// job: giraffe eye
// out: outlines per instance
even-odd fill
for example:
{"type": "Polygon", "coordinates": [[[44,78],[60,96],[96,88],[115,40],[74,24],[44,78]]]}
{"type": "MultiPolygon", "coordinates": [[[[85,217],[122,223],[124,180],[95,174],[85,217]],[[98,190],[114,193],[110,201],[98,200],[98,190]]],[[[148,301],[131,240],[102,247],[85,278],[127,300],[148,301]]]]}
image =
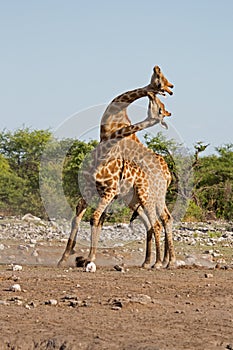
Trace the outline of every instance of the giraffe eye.
{"type": "Polygon", "coordinates": [[[162,114],[162,110],[163,109],[159,108],[159,114],[162,114]]]}

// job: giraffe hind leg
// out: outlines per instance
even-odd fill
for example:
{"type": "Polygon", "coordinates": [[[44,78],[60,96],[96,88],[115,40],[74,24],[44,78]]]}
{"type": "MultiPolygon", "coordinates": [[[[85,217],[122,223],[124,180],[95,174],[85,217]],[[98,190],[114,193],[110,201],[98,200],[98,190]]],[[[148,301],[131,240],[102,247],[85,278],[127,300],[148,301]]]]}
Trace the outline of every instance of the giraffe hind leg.
{"type": "Polygon", "coordinates": [[[162,218],[162,222],[165,230],[165,248],[163,261],[163,265],[166,267],[174,267],[176,262],[176,259],[174,245],[173,241],[172,230],[173,220],[171,215],[166,206],[165,207],[164,214],[162,218]]]}

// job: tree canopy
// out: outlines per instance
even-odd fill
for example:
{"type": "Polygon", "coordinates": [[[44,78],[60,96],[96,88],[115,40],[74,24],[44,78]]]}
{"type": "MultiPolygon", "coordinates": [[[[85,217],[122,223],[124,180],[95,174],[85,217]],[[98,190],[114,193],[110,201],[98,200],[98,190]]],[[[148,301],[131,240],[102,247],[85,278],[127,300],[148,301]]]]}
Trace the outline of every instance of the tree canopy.
{"type": "MultiPolygon", "coordinates": [[[[64,197],[70,208],[74,209],[80,194],[78,179],[78,172],[83,161],[89,152],[97,145],[97,141],[86,142],[73,139],[58,140],[53,138],[52,133],[48,130],[31,130],[27,128],[22,128],[15,131],[9,131],[3,130],[0,134],[0,214],[5,215],[19,215],[30,212],[41,217],[66,217],[66,209],[63,204],[64,197]]],[[[202,220],[206,218],[221,218],[230,220],[233,216],[233,144],[226,144],[215,148],[217,153],[203,157],[202,152],[209,146],[201,142],[197,142],[192,153],[183,146],[172,139],[168,140],[160,133],[155,137],[145,134],[145,144],[155,152],[161,154],[165,159],[172,174],[173,180],[168,190],[167,199],[168,205],[178,217],[193,220],[202,220]]],[[[122,209],[120,217],[113,206],[111,220],[118,220],[129,217],[129,211],[122,209]]]]}

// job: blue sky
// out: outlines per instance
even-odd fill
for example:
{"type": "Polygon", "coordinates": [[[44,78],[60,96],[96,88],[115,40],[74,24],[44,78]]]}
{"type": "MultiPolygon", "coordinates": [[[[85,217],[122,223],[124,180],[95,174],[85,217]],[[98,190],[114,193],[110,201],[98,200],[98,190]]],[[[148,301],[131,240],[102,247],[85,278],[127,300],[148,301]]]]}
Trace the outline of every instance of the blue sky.
{"type": "MultiPolygon", "coordinates": [[[[210,142],[209,152],[213,151],[215,146],[233,142],[233,20],[233,0],[181,0],[107,1],[103,0],[86,2],[77,0],[62,1],[58,0],[43,0],[37,1],[15,0],[1,1],[0,3],[0,31],[1,53],[0,76],[0,130],[6,129],[13,130],[24,125],[36,129],[58,128],[69,116],[80,111],[110,102],[118,94],[147,84],[154,65],[158,64],[175,87],[173,96],[163,100],[168,110],[172,112],[172,117],[168,122],[181,136],[186,145],[191,148],[196,141],[210,142]]],[[[75,126],[79,135],[79,124],[85,129],[85,119],[81,116],[75,126]]],[[[93,118],[93,128],[100,121],[101,113],[93,118]]],[[[146,99],[136,102],[143,107],[146,103],[146,99]]],[[[130,118],[135,121],[133,113],[130,118]]]]}

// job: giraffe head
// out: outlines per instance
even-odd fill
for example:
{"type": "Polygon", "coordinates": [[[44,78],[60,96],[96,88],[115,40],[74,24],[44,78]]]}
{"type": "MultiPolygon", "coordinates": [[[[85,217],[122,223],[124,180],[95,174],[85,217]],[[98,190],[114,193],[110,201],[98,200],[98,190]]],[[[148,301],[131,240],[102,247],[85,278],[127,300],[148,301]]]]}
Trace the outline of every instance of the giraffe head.
{"type": "Polygon", "coordinates": [[[173,84],[171,84],[163,74],[159,66],[155,66],[153,70],[152,79],[151,77],[150,87],[152,87],[154,89],[159,90],[158,94],[165,95],[166,92],[171,95],[174,93],[169,89],[173,88],[173,84]]]}
{"type": "Polygon", "coordinates": [[[160,101],[155,92],[148,92],[149,101],[148,112],[148,119],[150,119],[151,120],[153,125],[159,123],[164,127],[167,129],[168,129],[168,127],[166,123],[164,121],[164,117],[167,116],[171,116],[171,113],[169,112],[165,109],[165,105],[160,101]]]}

